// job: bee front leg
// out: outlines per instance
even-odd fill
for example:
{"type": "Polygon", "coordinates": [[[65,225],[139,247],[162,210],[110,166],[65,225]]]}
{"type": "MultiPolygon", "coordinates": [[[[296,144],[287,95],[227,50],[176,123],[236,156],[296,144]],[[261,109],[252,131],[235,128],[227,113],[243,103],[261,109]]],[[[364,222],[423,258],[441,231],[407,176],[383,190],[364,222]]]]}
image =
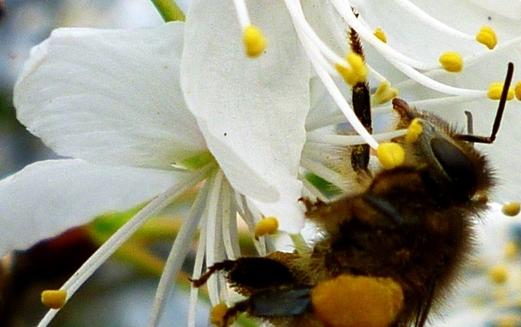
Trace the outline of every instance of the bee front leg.
{"type": "Polygon", "coordinates": [[[303,203],[306,208],[307,213],[308,212],[314,210],[318,209],[317,208],[325,206],[326,204],[325,202],[317,198],[314,202],[310,199],[306,197],[302,197],[298,199],[300,201],[299,202],[303,203]]]}

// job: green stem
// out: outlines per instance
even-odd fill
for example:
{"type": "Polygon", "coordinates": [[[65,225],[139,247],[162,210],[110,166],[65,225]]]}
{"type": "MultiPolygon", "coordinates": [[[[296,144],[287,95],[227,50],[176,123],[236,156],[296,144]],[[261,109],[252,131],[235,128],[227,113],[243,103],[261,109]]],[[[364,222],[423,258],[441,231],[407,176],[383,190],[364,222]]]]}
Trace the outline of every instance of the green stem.
{"type": "Polygon", "coordinates": [[[174,0],[151,0],[154,5],[162,17],[166,22],[175,21],[185,21],[185,16],[183,12],[179,6],[178,6],[174,0]]]}

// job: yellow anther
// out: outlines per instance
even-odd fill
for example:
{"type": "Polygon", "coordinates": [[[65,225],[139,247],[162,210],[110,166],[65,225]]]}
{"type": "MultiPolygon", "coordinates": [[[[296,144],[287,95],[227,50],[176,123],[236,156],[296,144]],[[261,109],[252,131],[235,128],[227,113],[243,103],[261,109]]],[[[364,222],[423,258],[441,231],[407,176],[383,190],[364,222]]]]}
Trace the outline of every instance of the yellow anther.
{"type": "Polygon", "coordinates": [[[399,166],[403,164],[405,160],[405,152],[403,148],[399,144],[391,142],[382,143],[378,146],[377,151],[377,156],[382,166],[386,169],[391,169],[399,166]]]}
{"type": "Polygon", "coordinates": [[[515,96],[517,100],[521,101],[521,81],[520,81],[516,83],[515,88],[515,96]]]}
{"type": "Polygon", "coordinates": [[[521,204],[518,202],[508,202],[504,204],[503,203],[502,211],[504,215],[510,216],[514,216],[518,215],[521,209],[521,204]]]}
{"type": "Polygon", "coordinates": [[[490,269],[488,273],[489,277],[493,282],[498,284],[502,284],[506,282],[508,278],[508,271],[506,267],[502,265],[496,265],[490,269]]]}
{"type": "Polygon", "coordinates": [[[448,71],[451,72],[460,72],[463,68],[463,60],[462,56],[458,53],[453,51],[449,51],[444,53],[439,57],[439,61],[443,68],[448,71]]]}
{"type": "Polygon", "coordinates": [[[228,309],[227,305],[223,303],[220,303],[212,307],[210,314],[210,321],[212,325],[219,326],[224,326],[224,318],[226,313],[228,309]]]}
{"type": "Polygon", "coordinates": [[[65,305],[67,297],[67,292],[63,290],[44,290],[41,294],[41,302],[46,306],[53,309],[59,309],[63,307],[65,305]]]}
{"type": "Polygon", "coordinates": [[[497,44],[497,37],[495,31],[489,26],[483,26],[476,35],[476,41],[486,46],[490,49],[493,49],[497,44]]]}
{"type": "Polygon", "coordinates": [[[346,83],[350,85],[354,85],[355,83],[356,77],[352,71],[352,69],[341,64],[338,63],[334,65],[337,71],[342,77],[346,83]]]}
{"type": "Polygon", "coordinates": [[[352,52],[348,54],[346,59],[351,66],[353,71],[356,75],[357,76],[358,82],[362,82],[366,80],[367,76],[367,68],[363,59],[360,55],[352,52]]]}
{"type": "Polygon", "coordinates": [[[504,250],[504,254],[507,259],[512,259],[516,257],[519,252],[519,249],[516,243],[512,241],[509,241],[505,246],[504,250]]]}
{"type": "Polygon", "coordinates": [[[391,87],[391,84],[387,81],[382,81],[375,92],[373,96],[373,103],[376,104],[382,104],[387,102],[398,96],[398,90],[395,88],[391,87]]]}
{"type": "Polygon", "coordinates": [[[381,41],[384,43],[387,43],[387,38],[385,33],[383,29],[379,27],[377,27],[374,31],[373,33],[375,37],[376,37],[381,41]]]}
{"type": "Polygon", "coordinates": [[[412,143],[416,142],[418,138],[419,138],[423,131],[423,125],[421,121],[417,118],[415,118],[410,124],[407,130],[407,132],[405,136],[405,141],[408,143],[412,143]]]}
{"type": "Polygon", "coordinates": [[[332,279],[321,282],[312,289],[311,298],[313,310],[318,318],[324,325],[334,327],[376,327],[389,326],[393,323],[403,306],[403,292],[401,287],[392,278],[380,278],[364,276],[354,276],[345,274],[332,279]]]}
{"type": "MultiPolygon", "coordinates": [[[[489,99],[496,100],[500,100],[503,89],[503,83],[499,82],[494,82],[490,84],[487,95],[489,99]]],[[[511,87],[508,92],[507,99],[507,100],[511,100],[515,97],[515,92],[511,87]]]]}
{"type": "Polygon", "coordinates": [[[347,67],[343,64],[337,63],[335,66],[337,71],[343,78],[347,84],[353,86],[360,82],[365,82],[367,75],[367,68],[361,56],[355,53],[351,53],[347,55],[346,59],[350,66],[351,67],[347,67]]]}
{"type": "Polygon", "coordinates": [[[246,54],[250,57],[254,58],[262,54],[265,49],[267,45],[267,41],[262,32],[259,28],[253,25],[251,25],[244,28],[243,35],[243,41],[245,46],[246,54]]]}
{"type": "Polygon", "coordinates": [[[278,230],[279,224],[277,218],[273,217],[265,217],[265,218],[261,220],[256,224],[255,229],[255,237],[266,236],[264,235],[275,234],[278,230]]]}

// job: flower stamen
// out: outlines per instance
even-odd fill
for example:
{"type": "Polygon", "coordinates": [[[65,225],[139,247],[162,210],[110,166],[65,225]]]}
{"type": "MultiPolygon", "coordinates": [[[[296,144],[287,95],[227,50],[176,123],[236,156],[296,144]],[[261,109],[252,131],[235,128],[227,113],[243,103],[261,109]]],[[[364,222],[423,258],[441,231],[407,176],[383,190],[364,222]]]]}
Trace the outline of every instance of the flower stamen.
{"type": "Polygon", "coordinates": [[[372,104],[376,105],[386,103],[398,96],[398,91],[396,88],[392,87],[388,80],[386,80],[380,83],[372,97],[372,104]]]}
{"type": "Polygon", "coordinates": [[[167,299],[168,292],[172,286],[171,282],[181,269],[184,260],[190,248],[190,243],[192,240],[198,225],[204,212],[206,199],[209,189],[209,182],[205,184],[198,193],[194,201],[189,214],[182,225],[169,253],[165,266],[158,285],[150,317],[148,326],[153,327],[158,325],[165,304],[167,299]]]}
{"type": "Polygon", "coordinates": [[[463,60],[462,56],[458,53],[453,51],[447,51],[442,54],[439,58],[440,63],[444,69],[450,72],[460,72],[463,68],[463,60]]]}
{"type": "Polygon", "coordinates": [[[237,234],[237,213],[234,205],[232,196],[233,190],[228,182],[224,180],[221,198],[222,208],[222,229],[223,241],[226,254],[227,258],[234,260],[241,256],[240,247],[238,243],[239,238],[237,234]]]}
{"type": "MultiPolygon", "coordinates": [[[[152,216],[156,214],[170,204],[177,197],[195,185],[207,176],[213,165],[209,165],[189,175],[166,191],[155,198],[151,201],[106,241],[63,285],[60,290],[65,291],[67,295],[67,299],[71,297],[86,280],[127,240],[152,216]]],[[[43,327],[47,326],[59,310],[49,310],[37,327],[43,327]]]]}
{"type": "Polygon", "coordinates": [[[244,0],[234,0],[234,4],[238,20],[243,32],[243,41],[245,48],[246,55],[252,58],[260,56],[263,52],[267,46],[267,42],[260,28],[251,24],[250,18],[246,4],[244,0]]]}
{"type": "Polygon", "coordinates": [[[486,46],[491,50],[494,49],[497,44],[497,37],[495,31],[489,26],[483,26],[476,35],[476,41],[486,46]]]}
{"type": "Polygon", "coordinates": [[[381,27],[377,27],[373,32],[374,36],[384,43],[387,43],[387,37],[384,31],[381,27]]]}
{"type": "MultiPolygon", "coordinates": [[[[197,248],[193,270],[192,276],[192,280],[197,280],[201,276],[204,260],[205,255],[206,239],[205,237],[207,228],[205,219],[203,219],[201,223],[199,237],[197,244],[197,248]]],[[[198,295],[199,288],[191,286],[187,324],[188,327],[195,327],[195,320],[198,295]]]]}
{"type": "Polygon", "coordinates": [[[515,96],[517,100],[521,101],[521,81],[520,81],[516,83],[514,90],[515,92],[515,96]]]}
{"type": "MultiPolygon", "coordinates": [[[[308,134],[307,142],[314,143],[323,143],[336,146],[348,146],[364,144],[366,143],[365,139],[358,135],[320,135],[308,134]]],[[[379,142],[389,140],[394,138],[404,136],[408,130],[403,129],[377,134],[373,134],[373,137],[379,142]]]]}
{"type": "Polygon", "coordinates": [[[264,217],[266,218],[262,219],[256,224],[255,229],[255,237],[257,238],[261,236],[270,235],[277,233],[279,226],[279,225],[278,221],[276,217],[264,217]]]}
{"type": "MultiPolygon", "coordinates": [[[[487,95],[489,99],[494,100],[500,100],[504,85],[502,82],[494,82],[490,84],[487,95]]],[[[507,100],[511,100],[515,97],[515,93],[514,89],[510,88],[509,87],[507,98],[507,100]]]]}
{"type": "Polygon", "coordinates": [[[48,307],[52,309],[60,309],[65,305],[67,298],[67,292],[64,290],[46,290],[41,293],[41,302],[48,307]]]}
{"type": "Polygon", "coordinates": [[[440,21],[427,13],[420,8],[415,5],[411,2],[407,0],[393,0],[398,4],[404,9],[408,11],[415,16],[425,24],[434,28],[443,33],[447,33],[449,37],[453,37],[460,38],[468,40],[473,40],[474,38],[472,35],[464,33],[440,21]]]}
{"type": "MultiPolygon", "coordinates": [[[[207,202],[206,218],[207,222],[206,235],[206,266],[209,267],[220,261],[224,260],[224,250],[222,246],[222,221],[221,216],[222,212],[219,212],[219,202],[223,184],[224,176],[223,172],[220,169],[216,174],[213,180],[208,197],[207,202]]],[[[219,274],[214,274],[208,279],[207,286],[211,304],[218,304],[220,299],[219,293],[220,287],[219,274]]]]}
{"type": "Polygon", "coordinates": [[[262,32],[259,28],[253,25],[249,25],[244,28],[243,33],[243,41],[245,48],[246,53],[248,57],[254,58],[260,56],[264,51],[267,46],[267,41],[262,32]]]}
{"type": "Polygon", "coordinates": [[[352,13],[352,5],[346,0],[332,0],[331,2],[338,12],[345,20],[351,28],[355,29],[360,36],[367,42],[376,48],[381,54],[392,62],[404,63],[414,68],[425,70],[435,69],[439,66],[436,64],[425,64],[409,57],[397,51],[383,42],[374,35],[372,31],[365,27],[356,16],[352,13]]]}

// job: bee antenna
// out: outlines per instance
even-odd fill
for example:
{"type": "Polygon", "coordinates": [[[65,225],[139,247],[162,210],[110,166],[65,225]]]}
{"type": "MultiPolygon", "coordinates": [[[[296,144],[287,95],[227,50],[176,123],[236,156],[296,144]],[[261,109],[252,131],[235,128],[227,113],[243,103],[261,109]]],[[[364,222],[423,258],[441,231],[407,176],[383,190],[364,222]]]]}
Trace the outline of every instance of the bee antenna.
{"type": "Polygon", "coordinates": [[[494,142],[502,120],[503,115],[506,105],[508,94],[512,80],[513,76],[514,68],[514,64],[511,62],[509,62],[506,76],[503,88],[498,107],[495,119],[493,124],[492,131],[490,136],[480,136],[469,134],[459,134],[455,135],[456,139],[470,142],[479,143],[483,143],[490,144],[494,142]]]}

